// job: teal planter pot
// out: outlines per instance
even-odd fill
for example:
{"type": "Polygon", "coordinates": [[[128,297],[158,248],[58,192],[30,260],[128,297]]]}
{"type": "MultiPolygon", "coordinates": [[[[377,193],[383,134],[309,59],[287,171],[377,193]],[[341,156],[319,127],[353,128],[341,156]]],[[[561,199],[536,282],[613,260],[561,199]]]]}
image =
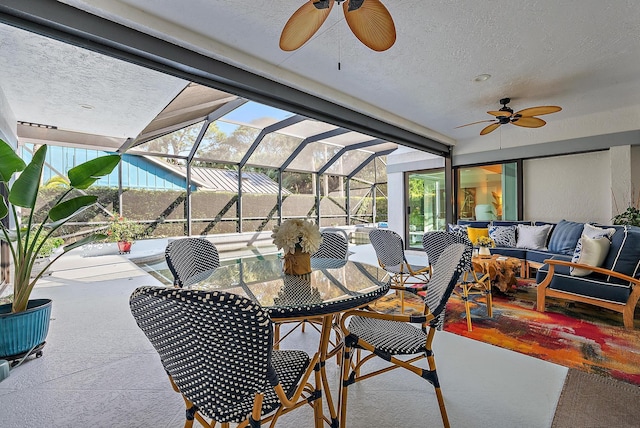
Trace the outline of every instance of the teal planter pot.
{"type": "Polygon", "coordinates": [[[11,313],[11,304],[0,305],[0,359],[15,359],[35,348],[39,349],[44,342],[48,333],[51,311],[52,301],[49,299],[36,299],[29,300],[27,310],[19,313],[11,313]]]}

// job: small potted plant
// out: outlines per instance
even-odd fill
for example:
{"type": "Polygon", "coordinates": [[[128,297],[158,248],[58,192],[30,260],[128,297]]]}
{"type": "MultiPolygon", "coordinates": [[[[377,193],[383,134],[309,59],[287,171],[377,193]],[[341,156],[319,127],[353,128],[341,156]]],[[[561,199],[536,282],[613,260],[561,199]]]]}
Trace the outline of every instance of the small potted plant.
{"type": "Polygon", "coordinates": [[[114,217],[110,223],[106,231],[107,239],[110,242],[117,242],[119,251],[122,254],[130,252],[131,246],[135,241],[134,240],[144,235],[145,230],[144,226],[134,221],[128,220],[123,217],[114,217]]]}
{"type": "Polygon", "coordinates": [[[51,299],[30,299],[31,293],[37,281],[61,255],[83,244],[106,238],[104,234],[92,234],[82,239],[64,246],[62,251],[52,257],[38,274],[33,274],[34,265],[58,229],[77,214],[97,201],[97,196],[80,194],[76,190],[85,190],[101,177],[110,174],[120,161],[120,155],[107,155],[90,160],[69,170],[67,181],[70,185],[52,205],[40,210],[36,210],[48,146],[42,144],[27,165],[5,141],[0,140],[0,184],[8,198],[0,197],[0,239],[7,242],[13,263],[13,296],[12,303],[0,305],[0,358],[10,359],[38,351],[42,346],[48,332],[51,308],[51,299]],[[21,221],[18,208],[28,209],[28,215],[21,221]],[[6,219],[9,215],[16,227],[11,227],[6,219]]]}
{"type": "Polygon", "coordinates": [[[494,241],[489,237],[487,236],[481,236],[477,239],[476,244],[479,248],[478,252],[479,256],[489,256],[491,255],[490,250],[490,248],[494,247],[495,245],[494,241]]]}

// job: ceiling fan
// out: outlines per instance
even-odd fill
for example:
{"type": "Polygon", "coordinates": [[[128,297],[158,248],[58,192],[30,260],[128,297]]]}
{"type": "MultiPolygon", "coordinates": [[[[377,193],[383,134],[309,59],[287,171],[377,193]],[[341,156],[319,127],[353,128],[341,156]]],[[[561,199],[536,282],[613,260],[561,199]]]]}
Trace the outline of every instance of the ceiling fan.
{"type": "Polygon", "coordinates": [[[388,10],[379,0],[309,0],[292,15],[284,26],[280,39],[280,48],[285,51],[292,51],[298,49],[314,35],[322,25],[328,16],[335,2],[343,4],[343,11],[348,25],[353,33],[361,42],[374,51],[383,51],[388,49],[395,43],[396,37],[394,22],[388,10]]]}
{"type": "Polygon", "coordinates": [[[527,108],[514,113],[513,109],[506,105],[510,102],[510,98],[503,98],[498,102],[503,105],[498,111],[487,111],[488,114],[495,116],[495,119],[484,120],[463,125],[456,127],[456,129],[467,126],[482,123],[493,122],[481,130],[480,135],[485,135],[495,130],[501,125],[510,123],[521,127],[536,128],[544,126],[547,122],[534,116],[544,115],[561,111],[563,109],[558,106],[540,106],[527,108]]]}

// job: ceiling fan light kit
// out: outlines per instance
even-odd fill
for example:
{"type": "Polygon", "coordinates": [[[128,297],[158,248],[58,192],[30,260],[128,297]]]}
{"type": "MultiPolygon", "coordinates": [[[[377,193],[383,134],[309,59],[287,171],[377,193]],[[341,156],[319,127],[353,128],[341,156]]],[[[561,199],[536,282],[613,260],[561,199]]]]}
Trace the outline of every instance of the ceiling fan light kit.
{"type": "Polygon", "coordinates": [[[506,105],[510,103],[510,98],[503,98],[498,102],[503,105],[499,110],[486,112],[496,118],[494,119],[486,120],[474,122],[456,127],[456,129],[467,126],[482,123],[486,123],[490,122],[492,123],[481,130],[480,135],[486,135],[498,128],[499,126],[507,124],[513,124],[521,127],[534,128],[538,128],[544,126],[546,122],[536,116],[554,113],[563,110],[558,106],[540,106],[527,108],[514,113],[513,109],[506,105]]]}
{"type": "Polygon", "coordinates": [[[395,25],[390,14],[384,5],[378,0],[309,0],[302,6],[289,18],[282,31],[279,44],[280,48],[285,51],[293,51],[305,44],[319,29],[325,21],[333,7],[334,2],[343,3],[343,12],[348,25],[352,32],[361,42],[372,50],[380,52],[388,49],[395,43],[396,37],[395,25]]]}

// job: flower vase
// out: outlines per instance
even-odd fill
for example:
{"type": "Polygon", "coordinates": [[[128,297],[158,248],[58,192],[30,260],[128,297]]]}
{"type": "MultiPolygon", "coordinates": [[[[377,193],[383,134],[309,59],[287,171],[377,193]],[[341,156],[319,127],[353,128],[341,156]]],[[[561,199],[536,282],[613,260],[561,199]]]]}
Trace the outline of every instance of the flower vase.
{"type": "Polygon", "coordinates": [[[126,254],[130,253],[132,242],[128,241],[117,241],[119,252],[121,254],[126,254]]]}
{"type": "Polygon", "coordinates": [[[311,268],[310,253],[303,252],[301,248],[296,248],[294,253],[286,253],[284,256],[284,261],[283,270],[285,274],[292,275],[302,275],[306,274],[311,273],[312,269],[311,268]]]}
{"type": "Polygon", "coordinates": [[[489,257],[491,254],[489,247],[480,246],[479,248],[478,255],[481,257],[489,257]]]}

